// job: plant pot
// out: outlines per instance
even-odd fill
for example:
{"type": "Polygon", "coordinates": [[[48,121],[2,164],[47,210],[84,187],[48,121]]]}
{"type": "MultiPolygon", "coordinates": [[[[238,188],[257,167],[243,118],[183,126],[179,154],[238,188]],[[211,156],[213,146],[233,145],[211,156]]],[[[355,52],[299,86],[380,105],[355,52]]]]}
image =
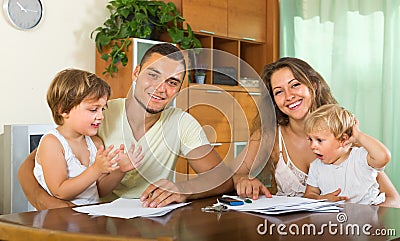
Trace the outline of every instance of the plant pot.
{"type": "Polygon", "coordinates": [[[207,76],[203,75],[196,75],[195,78],[196,83],[199,84],[204,84],[205,82],[205,77],[207,76]]]}

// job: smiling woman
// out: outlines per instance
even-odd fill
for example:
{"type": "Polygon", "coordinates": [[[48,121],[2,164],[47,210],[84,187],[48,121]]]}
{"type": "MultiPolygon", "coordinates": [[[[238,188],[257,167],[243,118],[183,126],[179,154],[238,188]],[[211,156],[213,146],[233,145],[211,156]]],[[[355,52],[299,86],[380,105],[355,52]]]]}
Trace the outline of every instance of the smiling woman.
{"type": "MultiPolygon", "coordinates": [[[[267,88],[273,99],[277,121],[277,134],[274,147],[270,157],[263,157],[268,163],[263,172],[258,177],[262,180],[268,180],[272,178],[272,185],[269,191],[260,180],[256,178],[249,177],[249,167],[258,163],[252,162],[256,159],[260,159],[258,150],[263,148],[260,144],[263,137],[260,133],[261,125],[259,117],[255,119],[253,126],[254,131],[247,147],[238,158],[242,158],[244,163],[234,177],[235,186],[239,195],[256,198],[261,194],[269,195],[270,191],[279,195],[296,196],[304,196],[307,175],[310,164],[316,157],[310,147],[304,127],[305,119],[311,111],[325,104],[336,104],[337,102],[330,92],[330,88],[320,74],[304,61],[296,58],[282,58],[275,62],[265,66],[262,77],[267,88]],[[272,172],[271,177],[265,177],[265,175],[272,172]]],[[[385,173],[379,173],[377,178],[381,192],[386,192],[388,196],[386,203],[393,205],[393,201],[399,205],[399,196],[389,179],[382,177],[385,173]]]]}

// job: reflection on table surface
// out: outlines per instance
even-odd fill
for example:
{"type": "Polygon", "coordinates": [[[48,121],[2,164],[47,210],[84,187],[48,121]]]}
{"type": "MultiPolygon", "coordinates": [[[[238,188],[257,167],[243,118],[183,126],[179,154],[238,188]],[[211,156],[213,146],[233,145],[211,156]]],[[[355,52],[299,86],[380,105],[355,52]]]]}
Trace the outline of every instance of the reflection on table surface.
{"type": "Polygon", "coordinates": [[[50,210],[3,215],[0,216],[0,241],[3,237],[1,233],[1,223],[9,223],[51,231],[67,232],[71,233],[107,237],[158,239],[168,236],[170,240],[258,240],[275,239],[306,240],[323,238],[325,240],[388,240],[400,236],[400,209],[354,204],[345,204],[343,212],[339,213],[314,213],[304,212],[271,216],[237,212],[233,211],[220,213],[201,212],[201,208],[215,203],[216,197],[193,201],[190,205],[177,209],[170,213],[161,217],[153,218],[144,218],[124,219],[99,216],[95,217],[76,212],[70,208],[63,208],[50,210]]]}

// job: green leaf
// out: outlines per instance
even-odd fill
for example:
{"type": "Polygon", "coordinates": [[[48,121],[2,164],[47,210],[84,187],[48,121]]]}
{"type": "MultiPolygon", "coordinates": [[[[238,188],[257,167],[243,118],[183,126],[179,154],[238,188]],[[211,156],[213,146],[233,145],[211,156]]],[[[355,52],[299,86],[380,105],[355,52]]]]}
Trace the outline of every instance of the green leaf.
{"type": "Polygon", "coordinates": [[[96,28],[91,32],[90,37],[94,39],[97,48],[99,52],[106,46],[110,45],[112,40],[116,41],[112,47],[110,53],[101,55],[103,60],[112,62],[106,69],[105,72],[111,75],[117,72],[118,68],[115,64],[121,63],[124,67],[128,61],[126,53],[131,42],[128,38],[132,37],[147,38],[152,35],[152,29],[149,24],[153,24],[156,32],[161,33],[167,31],[173,43],[180,44],[181,48],[187,49],[190,48],[201,48],[201,42],[195,36],[189,24],[186,24],[186,29],[179,24],[185,21],[185,20],[178,11],[174,3],[172,2],[140,0],[110,0],[106,7],[110,13],[109,18],[105,20],[102,26],[96,28]]]}

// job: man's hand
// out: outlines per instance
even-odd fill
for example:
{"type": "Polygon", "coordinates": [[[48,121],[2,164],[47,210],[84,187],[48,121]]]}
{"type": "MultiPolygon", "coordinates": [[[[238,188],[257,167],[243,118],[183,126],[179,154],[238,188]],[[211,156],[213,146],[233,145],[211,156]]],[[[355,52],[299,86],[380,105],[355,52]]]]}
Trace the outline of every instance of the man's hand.
{"type": "Polygon", "coordinates": [[[172,182],[165,179],[162,179],[150,185],[146,189],[142,194],[140,200],[143,202],[142,207],[151,207],[153,208],[158,207],[163,207],[169,204],[174,202],[178,203],[185,202],[187,198],[186,194],[181,193],[178,185],[172,182]]]}
{"type": "Polygon", "coordinates": [[[258,199],[260,194],[264,194],[267,198],[271,198],[272,196],[269,191],[257,178],[251,179],[248,178],[247,175],[242,175],[236,174],[233,178],[236,190],[237,190],[237,194],[241,197],[245,197],[250,198],[254,200],[258,199]]]}

